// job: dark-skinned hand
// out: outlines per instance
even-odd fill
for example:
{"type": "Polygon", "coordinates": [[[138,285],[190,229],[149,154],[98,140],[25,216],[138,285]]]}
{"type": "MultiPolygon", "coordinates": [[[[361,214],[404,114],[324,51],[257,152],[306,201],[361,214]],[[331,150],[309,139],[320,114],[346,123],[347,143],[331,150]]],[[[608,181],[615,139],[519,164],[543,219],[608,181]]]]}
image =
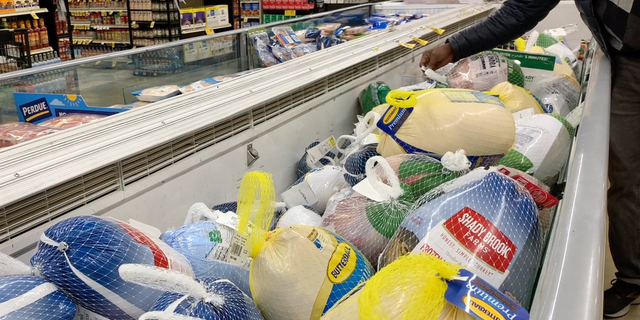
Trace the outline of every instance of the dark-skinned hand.
{"type": "Polygon", "coordinates": [[[434,48],[427,51],[423,54],[421,59],[420,66],[427,69],[436,70],[454,61],[454,50],[450,44],[447,43],[434,48]]]}

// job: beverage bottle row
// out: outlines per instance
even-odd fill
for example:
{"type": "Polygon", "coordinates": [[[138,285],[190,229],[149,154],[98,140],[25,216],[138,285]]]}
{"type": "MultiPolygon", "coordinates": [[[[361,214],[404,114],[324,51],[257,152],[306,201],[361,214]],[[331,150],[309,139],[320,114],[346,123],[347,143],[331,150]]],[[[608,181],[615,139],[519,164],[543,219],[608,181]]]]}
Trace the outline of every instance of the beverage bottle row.
{"type": "MultiPolygon", "coordinates": [[[[28,43],[30,50],[34,50],[49,47],[49,39],[48,32],[43,19],[33,20],[32,21],[13,18],[2,18],[2,29],[27,29],[28,37],[28,43]]],[[[16,31],[15,36],[15,41],[21,43],[25,44],[24,34],[16,31]]]]}

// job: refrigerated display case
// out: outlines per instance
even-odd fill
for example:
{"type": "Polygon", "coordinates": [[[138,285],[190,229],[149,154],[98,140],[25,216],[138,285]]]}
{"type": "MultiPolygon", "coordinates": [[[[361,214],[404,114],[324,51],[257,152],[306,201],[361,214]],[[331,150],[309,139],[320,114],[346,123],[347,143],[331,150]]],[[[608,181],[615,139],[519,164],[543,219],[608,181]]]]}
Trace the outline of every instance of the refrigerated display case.
{"type": "MultiPolygon", "coordinates": [[[[349,133],[356,119],[358,94],[372,81],[383,81],[393,88],[401,87],[405,70],[416,64],[424,50],[444,42],[448,36],[485,18],[495,10],[495,5],[480,4],[468,6],[435,6],[422,8],[432,11],[429,18],[402,25],[218,84],[193,94],[175,97],[91,123],[0,150],[0,250],[22,260],[30,257],[43,230],[62,219],[84,214],[104,215],[124,220],[134,219],[164,230],[181,225],[188,207],[199,201],[211,205],[235,200],[243,172],[258,170],[272,172],[278,194],[296,180],[295,165],[308,142],[349,133]],[[415,43],[416,38],[429,41],[428,45],[411,47],[398,44],[415,43]]],[[[567,186],[553,222],[531,309],[532,319],[601,319],[604,238],[610,68],[608,61],[594,45],[588,51],[586,86],[582,95],[583,117],[562,177],[567,186]]],[[[77,92],[93,105],[106,105],[134,101],[129,92],[154,85],[190,82],[207,76],[245,71],[257,65],[257,58],[248,41],[248,28],[164,45],[39,68],[40,72],[75,72],[74,83],[77,92]],[[231,36],[234,50],[216,59],[194,64],[186,63],[175,72],[152,78],[134,76],[136,69],[127,62],[162,51],[183,50],[186,45],[231,36]],[[100,76],[95,76],[95,66],[112,61],[123,68],[108,69],[100,76]],[[103,94],[109,86],[121,94],[115,96],[103,94]]],[[[36,79],[36,75],[27,71],[0,79],[6,92],[36,79]]],[[[346,9],[340,13],[371,13],[381,9],[375,3],[346,9]]],[[[289,21],[295,23],[326,17],[335,11],[289,21]]],[[[3,106],[3,119],[12,119],[13,106],[3,106]]],[[[556,26],[573,22],[566,15],[556,26]]]]}

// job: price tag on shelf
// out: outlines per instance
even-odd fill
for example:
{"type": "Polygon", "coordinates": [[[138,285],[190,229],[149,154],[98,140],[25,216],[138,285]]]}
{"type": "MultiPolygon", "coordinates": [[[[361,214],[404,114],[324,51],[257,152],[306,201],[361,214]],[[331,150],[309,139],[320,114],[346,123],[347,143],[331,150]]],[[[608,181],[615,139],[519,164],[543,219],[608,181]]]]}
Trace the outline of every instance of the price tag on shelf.
{"type": "Polygon", "coordinates": [[[113,13],[113,11],[109,11],[109,15],[112,15],[113,13]]]}
{"type": "Polygon", "coordinates": [[[150,28],[153,28],[155,24],[155,21],[151,21],[150,28]]]}
{"type": "Polygon", "coordinates": [[[115,68],[117,63],[118,62],[114,60],[113,62],[112,60],[112,68],[115,68]]]}
{"type": "Polygon", "coordinates": [[[32,17],[32,18],[38,20],[36,19],[40,19],[39,18],[36,13],[32,12],[30,13],[32,17]]]}
{"type": "Polygon", "coordinates": [[[287,16],[295,16],[296,14],[296,10],[285,10],[285,11],[284,15],[287,16]]]}
{"type": "Polygon", "coordinates": [[[246,16],[244,19],[245,24],[246,23],[248,22],[248,18],[246,16]]]}
{"type": "Polygon", "coordinates": [[[431,27],[430,29],[439,35],[442,35],[445,31],[444,29],[440,29],[435,27],[431,27]]]}
{"type": "Polygon", "coordinates": [[[208,36],[209,35],[215,34],[215,31],[213,27],[209,27],[205,28],[205,32],[208,36]]]}
{"type": "Polygon", "coordinates": [[[413,40],[417,43],[423,46],[426,46],[428,43],[428,41],[421,39],[417,37],[412,37],[412,41],[413,40]]]}
{"type": "Polygon", "coordinates": [[[402,42],[398,42],[398,45],[411,49],[413,49],[415,46],[415,44],[406,43],[402,42]]]}
{"type": "Polygon", "coordinates": [[[102,61],[97,61],[95,65],[99,65],[101,62],[102,61]]]}

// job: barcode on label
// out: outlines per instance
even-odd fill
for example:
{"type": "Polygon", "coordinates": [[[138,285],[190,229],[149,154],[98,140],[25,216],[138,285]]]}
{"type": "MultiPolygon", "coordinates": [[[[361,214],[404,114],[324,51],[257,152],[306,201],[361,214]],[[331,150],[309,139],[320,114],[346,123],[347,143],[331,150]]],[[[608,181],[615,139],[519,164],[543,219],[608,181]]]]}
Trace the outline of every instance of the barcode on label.
{"type": "Polygon", "coordinates": [[[239,256],[240,255],[242,251],[242,247],[239,245],[235,243],[233,243],[230,249],[232,255],[237,256],[239,256]]]}

